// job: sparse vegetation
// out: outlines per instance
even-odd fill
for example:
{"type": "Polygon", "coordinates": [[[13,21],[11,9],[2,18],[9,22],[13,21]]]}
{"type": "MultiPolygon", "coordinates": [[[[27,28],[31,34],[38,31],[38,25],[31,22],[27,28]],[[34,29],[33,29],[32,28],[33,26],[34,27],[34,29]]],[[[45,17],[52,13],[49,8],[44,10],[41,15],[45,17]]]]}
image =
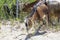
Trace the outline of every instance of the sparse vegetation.
{"type": "MultiPolygon", "coordinates": [[[[20,7],[21,5],[20,5],[18,10],[20,11],[18,13],[20,14],[18,15],[20,17],[16,18],[16,0],[0,0],[0,19],[2,21],[2,20],[9,20],[12,21],[12,24],[15,19],[15,21],[20,21],[20,22],[23,22],[24,18],[28,15],[28,16],[31,10],[29,10],[29,12],[27,11],[27,12],[24,12],[23,10],[20,10],[20,7]]],[[[50,20],[51,20],[51,22],[56,22],[56,25],[53,26],[56,27],[56,29],[60,28],[60,26],[57,20],[58,20],[58,17],[57,16],[59,15],[60,11],[59,9],[60,9],[60,5],[59,8],[56,7],[56,9],[55,8],[53,9],[51,7],[52,11],[50,12],[50,20]],[[56,15],[54,13],[56,13],[56,15]],[[59,27],[57,28],[57,27],[59,27]],[[55,10],[55,11],[54,11],[55,10]]],[[[24,8],[24,5],[23,4],[27,3],[28,4],[28,3],[31,3],[37,0],[19,0],[19,3],[24,3],[22,4],[24,8]]],[[[0,25],[1,25],[1,22],[0,22],[0,25]]],[[[50,24],[50,25],[52,25],[50,24]]],[[[27,8],[26,8],[27,9],[27,8]]],[[[30,8],[31,9],[31,8],[30,8]]]]}
{"type": "MultiPolygon", "coordinates": [[[[19,0],[19,5],[18,5],[18,18],[16,17],[16,9],[17,9],[17,7],[16,7],[16,2],[17,0],[0,0],[0,40],[7,40],[8,39],[8,40],[25,40],[25,39],[28,39],[28,40],[34,40],[37,39],[37,40],[40,40],[41,39],[41,40],[46,40],[46,39],[49,40],[50,39],[50,40],[60,40],[60,22],[58,22],[59,17],[60,18],[60,3],[59,6],[56,7],[55,6],[51,5],[52,7],[50,8],[51,10],[49,10],[49,20],[50,21],[48,27],[46,27],[46,25],[40,25],[43,24],[43,22],[40,22],[40,20],[36,20],[36,22],[34,24],[36,24],[36,25],[32,25],[36,27],[32,27],[27,33],[26,26],[25,27],[24,18],[26,18],[26,16],[28,16],[30,14],[31,10],[32,10],[33,6],[35,3],[38,2],[39,0],[19,0]],[[37,35],[35,34],[37,30],[41,33],[40,34],[37,32],[37,35]],[[28,33],[28,32],[31,32],[33,34],[33,36],[32,35],[30,35],[30,33],[28,33]],[[32,36],[30,39],[29,35],[32,36]],[[39,29],[39,27],[41,28],[39,29]],[[35,29],[37,29],[35,30],[35,29]],[[56,33],[56,32],[58,32],[56,33]],[[47,33],[45,34],[45,33],[47,33]],[[31,5],[32,4],[32,5],[31,5]],[[28,5],[28,6],[27,5],[28,5]],[[39,29],[39,30],[38,29],[39,29]],[[59,31],[59,32],[58,31],[59,31]],[[55,32],[55,33],[54,32],[55,32]],[[44,35],[43,35],[44,34],[44,35]]],[[[50,6],[49,6],[50,7],[50,6]]],[[[29,20],[28,20],[29,21],[29,20]]],[[[30,22],[31,22],[31,21],[30,22]]],[[[28,22],[29,23],[29,22],[28,22]]],[[[31,24],[31,23],[30,23],[31,24]]],[[[45,24],[45,23],[44,23],[45,24]]],[[[29,27],[28,28],[29,28],[29,27]]]]}

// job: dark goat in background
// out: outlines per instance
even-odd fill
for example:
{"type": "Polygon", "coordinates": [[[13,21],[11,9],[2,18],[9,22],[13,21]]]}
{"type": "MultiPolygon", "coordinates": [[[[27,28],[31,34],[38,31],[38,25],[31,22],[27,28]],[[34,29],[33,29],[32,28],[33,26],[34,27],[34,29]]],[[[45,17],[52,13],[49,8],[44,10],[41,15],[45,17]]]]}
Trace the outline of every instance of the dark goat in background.
{"type": "Polygon", "coordinates": [[[4,4],[3,7],[4,11],[8,13],[9,14],[10,13],[10,9],[7,4],[4,4]]]}
{"type": "MultiPolygon", "coordinates": [[[[3,10],[5,14],[6,18],[7,17],[11,16],[16,17],[16,5],[12,4],[11,8],[9,8],[7,4],[4,4],[3,6],[3,10]]],[[[18,13],[20,13],[20,9],[18,9],[18,13]]]]}

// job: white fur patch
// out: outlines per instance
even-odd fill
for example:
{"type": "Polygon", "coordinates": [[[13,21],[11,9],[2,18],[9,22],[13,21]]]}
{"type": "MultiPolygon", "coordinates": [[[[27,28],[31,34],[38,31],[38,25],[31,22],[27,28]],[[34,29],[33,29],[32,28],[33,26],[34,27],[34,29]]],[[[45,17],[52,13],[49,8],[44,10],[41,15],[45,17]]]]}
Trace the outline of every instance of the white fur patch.
{"type": "Polygon", "coordinates": [[[28,20],[29,19],[25,18],[24,23],[27,23],[28,25],[28,20]]]}
{"type": "Polygon", "coordinates": [[[45,14],[42,18],[44,19],[46,16],[45,14]]]}
{"type": "Polygon", "coordinates": [[[28,20],[26,17],[24,20],[25,24],[28,20]]]}
{"type": "Polygon", "coordinates": [[[26,23],[26,19],[25,18],[24,23],[26,23]]]}

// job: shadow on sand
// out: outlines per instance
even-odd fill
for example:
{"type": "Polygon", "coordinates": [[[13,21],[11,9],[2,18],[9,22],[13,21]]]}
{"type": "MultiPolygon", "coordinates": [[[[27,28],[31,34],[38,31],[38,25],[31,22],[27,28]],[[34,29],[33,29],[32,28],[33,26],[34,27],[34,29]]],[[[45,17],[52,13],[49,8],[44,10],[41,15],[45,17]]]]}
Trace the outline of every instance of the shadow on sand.
{"type": "Polygon", "coordinates": [[[38,32],[36,32],[33,36],[32,34],[28,34],[25,39],[26,40],[27,40],[32,37],[35,36],[42,35],[48,32],[45,31],[40,33],[38,32]]]}

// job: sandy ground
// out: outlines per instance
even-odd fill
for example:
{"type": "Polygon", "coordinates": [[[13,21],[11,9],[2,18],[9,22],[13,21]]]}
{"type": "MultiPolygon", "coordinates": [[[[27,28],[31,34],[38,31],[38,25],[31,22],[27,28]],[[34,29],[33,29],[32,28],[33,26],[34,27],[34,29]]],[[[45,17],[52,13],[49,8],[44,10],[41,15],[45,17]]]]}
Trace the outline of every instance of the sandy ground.
{"type": "MultiPolygon", "coordinates": [[[[26,36],[27,36],[27,32],[26,32],[26,29],[24,23],[15,22],[15,23],[13,23],[14,25],[11,24],[11,22],[9,21],[7,22],[6,23],[5,22],[2,22],[2,24],[0,25],[0,40],[25,40],[26,36]],[[18,23],[19,25],[17,25],[18,23]],[[5,23],[5,24],[4,23],[5,23]]],[[[51,32],[51,31],[44,34],[42,35],[36,35],[36,36],[33,36],[27,40],[60,40],[60,31],[59,32],[51,32]]]]}

